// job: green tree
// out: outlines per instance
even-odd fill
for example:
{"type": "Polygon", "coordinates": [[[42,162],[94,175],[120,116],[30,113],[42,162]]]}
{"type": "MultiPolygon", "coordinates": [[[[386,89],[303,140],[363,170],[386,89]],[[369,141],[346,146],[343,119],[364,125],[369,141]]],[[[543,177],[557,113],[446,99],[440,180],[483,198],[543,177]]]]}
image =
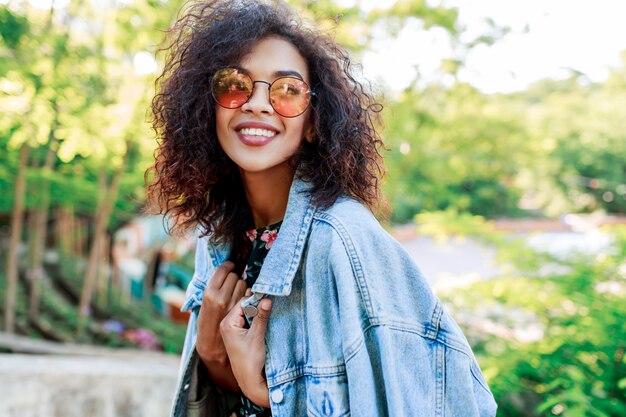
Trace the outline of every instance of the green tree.
{"type": "Polygon", "coordinates": [[[549,211],[556,212],[567,210],[589,212],[601,209],[613,213],[626,213],[626,152],[626,112],[624,105],[626,101],[626,52],[621,67],[613,69],[608,79],[600,83],[590,83],[583,75],[573,74],[569,79],[558,81],[543,81],[533,86],[518,98],[527,102],[531,132],[548,152],[550,160],[537,173],[536,189],[541,190],[538,197],[549,211]]]}
{"type": "MultiPolygon", "coordinates": [[[[170,2],[167,7],[148,1],[135,2],[131,5],[97,4],[74,1],[66,7],[53,7],[48,11],[37,10],[25,2],[12,8],[2,5],[3,54],[0,63],[0,104],[6,111],[0,125],[0,145],[6,149],[7,161],[0,173],[0,187],[11,191],[21,183],[38,193],[24,193],[23,188],[17,187],[16,198],[3,199],[1,211],[24,207],[30,210],[33,227],[29,230],[31,267],[36,272],[40,263],[49,209],[60,207],[66,211],[97,219],[92,247],[96,249],[110,222],[112,212],[117,224],[137,212],[142,202],[143,184],[143,170],[147,164],[154,144],[144,116],[150,94],[152,74],[137,66],[137,57],[153,54],[161,34],[158,29],[166,29],[179,2],[170,2]],[[98,180],[102,175],[109,178],[107,199],[102,199],[103,206],[97,208],[98,180]],[[31,148],[30,169],[23,165],[16,178],[17,152],[21,147],[23,163],[31,148]],[[17,37],[19,27],[29,37],[17,37]],[[123,190],[124,198],[118,199],[118,190],[123,190]],[[129,192],[136,196],[128,199],[129,192]]],[[[19,243],[21,227],[12,227],[12,232],[19,243]]],[[[34,291],[31,303],[35,314],[38,296],[34,291]]],[[[8,263],[15,270],[18,266],[16,261],[8,263]]],[[[14,215],[13,219],[21,219],[22,215],[14,215]]],[[[11,245],[17,251],[19,244],[11,245]]]]}
{"type": "MultiPolygon", "coordinates": [[[[25,140],[15,146],[19,148],[19,156],[16,169],[17,171],[15,180],[14,197],[15,202],[11,216],[11,234],[9,244],[9,250],[7,262],[7,283],[4,314],[4,328],[6,332],[12,333],[15,329],[15,319],[16,297],[18,274],[18,252],[21,242],[25,192],[25,173],[29,152],[29,145],[25,140]]],[[[28,30],[28,22],[22,17],[14,13],[5,6],[0,8],[0,32],[2,43],[0,47],[3,53],[15,59],[13,65],[5,62],[0,68],[3,74],[9,74],[15,67],[15,63],[20,64],[23,56],[23,41],[28,30]]],[[[11,124],[5,127],[11,132],[16,129],[16,124],[11,124]]],[[[27,111],[18,110],[17,115],[23,117],[27,111]]],[[[7,107],[7,99],[3,96],[3,107],[7,107]]],[[[9,88],[19,89],[19,86],[10,85],[9,88]]],[[[6,138],[9,134],[5,133],[1,135],[6,138]]]]}
{"type": "Polygon", "coordinates": [[[530,168],[534,153],[530,146],[523,119],[499,98],[485,96],[467,84],[456,83],[449,88],[434,85],[422,90],[411,88],[404,92],[398,100],[391,105],[386,114],[386,144],[391,149],[387,156],[388,174],[385,185],[386,193],[394,208],[393,219],[400,222],[407,221],[417,212],[450,209],[489,216],[515,214],[521,190],[515,182],[518,173],[530,168]]]}

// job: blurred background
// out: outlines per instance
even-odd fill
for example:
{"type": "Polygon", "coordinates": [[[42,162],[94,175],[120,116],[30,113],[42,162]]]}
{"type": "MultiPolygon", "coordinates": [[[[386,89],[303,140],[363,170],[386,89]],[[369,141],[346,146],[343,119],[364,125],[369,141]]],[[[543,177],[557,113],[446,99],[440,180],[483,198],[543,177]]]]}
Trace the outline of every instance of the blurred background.
{"type": "MultiPolygon", "coordinates": [[[[393,211],[385,226],[408,250],[467,335],[499,405],[499,416],[626,416],[626,24],[626,5],[623,1],[507,0],[290,0],[291,5],[350,50],[358,76],[370,81],[373,91],[385,105],[385,195],[393,211]]],[[[152,162],[156,141],[148,122],[148,108],[164,56],[158,50],[164,35],[184,3],[178,0],[0,0],[0,307],[0,416],[167,416],[173,392],[187,316],[179,311],[193,268],[194,236],[168,238],[163,218],[143,216],[145,170],[152,162]]]]}

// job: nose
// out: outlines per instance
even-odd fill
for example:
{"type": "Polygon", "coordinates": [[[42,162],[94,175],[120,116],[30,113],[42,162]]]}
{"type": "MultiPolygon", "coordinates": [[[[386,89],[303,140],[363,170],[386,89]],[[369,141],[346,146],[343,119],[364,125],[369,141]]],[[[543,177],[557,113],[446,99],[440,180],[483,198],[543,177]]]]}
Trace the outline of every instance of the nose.
{"type": "Polygon", "coordinates": [[[242,107],[242,111],[255,114],[273,114],[274,110],[270,103],[269,88],[271,84],[265,81],[254,81],[252,93],[249,99],[242,107]]]}

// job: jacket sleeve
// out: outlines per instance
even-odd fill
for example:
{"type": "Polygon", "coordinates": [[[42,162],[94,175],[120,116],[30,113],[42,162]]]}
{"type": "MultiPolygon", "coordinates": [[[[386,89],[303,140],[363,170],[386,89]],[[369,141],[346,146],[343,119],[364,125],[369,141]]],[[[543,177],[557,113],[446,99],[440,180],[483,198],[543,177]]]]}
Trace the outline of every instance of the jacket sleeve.
{"type": "Polygon", "coordinates": [[[340,313],[351,416],[435,416],[492,417],[496,412],[496,404],[475,360],[473,353],[461,331],[432,292],[411,258],[398,243],[385,233],[374,231],[363,236],[337,233],[331,246],[329,261],[339,295],[340,313]]]}
{"type": "Polygon", "coordinates": [[[181,310],[190,312],[181,360],[181,367],[179,371],[178,386],[171,413],[171,417],[195,417],[226,416],[239,401],[240,396],[222,389],[212,382],[200,360],[195,348],[197,336],[197,324],[203,290],[210,278],[214,269],[208,250],[208,237],[198,238],[195,256],[195,269],[192,279],[187,288],[186,301],[181,310]]]}
{"type": "MultiPolygon", "coordinates": [[[[203,292],[212,274],[214,268],[208,251],[208,237],[204,236],[197,239],[195,254],[194,271],[192,278],[186,289],[185,302],[181,309],[183,311],[197,309],[201,305],[203,292]]],[[[191,320],[189,325],[192,325],[191,320]]]]}
{"type": "Polygon", "coordinates": [[[206,281],[206,277],[210,261],[207,249],[207,243],[206,238],[199,237],[196,242],[194,269],[193,276],[186,289],[185,302],[181,308],[181,311],[189,311],[190,314],[187,326],[181,358],[178,380],[180,386],[183,388],[188,381],[183,382],[185,378],[185,374],[190,366],[195,349],[197,330],[197,321],[202,292],[198,284],[200,282],[206,281]]]}

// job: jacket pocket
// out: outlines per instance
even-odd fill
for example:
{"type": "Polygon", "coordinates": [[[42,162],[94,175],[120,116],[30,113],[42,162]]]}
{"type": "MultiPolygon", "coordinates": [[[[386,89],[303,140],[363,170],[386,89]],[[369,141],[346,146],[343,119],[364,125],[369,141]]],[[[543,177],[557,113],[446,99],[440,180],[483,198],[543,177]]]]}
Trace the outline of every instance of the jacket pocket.
{"type": "Polygon", "coordinates": [[[347,375],[344,373],[330,376],[306,376],[307,396],[307,415],[317,417],[342,417],[350,415],[347,380],[347,375]]]}
{"type": "Polygon", "coordinates": [[[472,354],[448,348],[446,350],[445,405],[445,411],[444,416],[453,416],[460,415],[476,417],[495,417],[497,406],[485,380],[472,354]]]}

